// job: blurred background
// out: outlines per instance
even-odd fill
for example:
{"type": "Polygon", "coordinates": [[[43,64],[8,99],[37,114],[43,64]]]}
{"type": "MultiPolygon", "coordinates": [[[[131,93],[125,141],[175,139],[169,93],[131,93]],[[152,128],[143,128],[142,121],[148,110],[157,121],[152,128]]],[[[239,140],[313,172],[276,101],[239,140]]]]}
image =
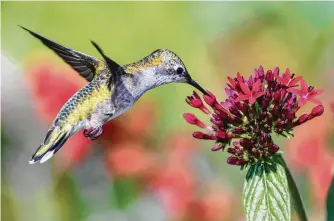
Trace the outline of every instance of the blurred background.
{"type": "Polygon", "coordinates": [[[104,126],[103,136],[93,142],[83,137],[81,132],[71,138],[52,160],[42,165],[28,165],[30,157],[44,138],[48,127],[65,101],[87,82],[36,39],[18,27],[19,24],[63,45],[96,57],[101,57],[90,43],[91,39],[97,42],[109,56],[122,65],[138,60],[158,48],[167,48],[174,51],[182,58],[193,78],[215,94],[220,101],[226,98],[224,90],[227,76],[235,76],[238,71],[247,76],[261,64],[266,69],[272,69],[277,66],[283,71],[287,68],[298,75],[303,75],[308,83],[326,91],[321,97],[325,107],[324,115],[297,128],[292,140],[276,139],[282,149],[296,179],[311,220],[324,220],[326,195],[333,174],[334,144],[333,115],[330,110],[330,103],[334,101],[334,2],[187,2],[1,2],[1,76],[2,80],[1,95],[2,112],[1,121],[2,220],[9,221],[126,221],[130,220],[147,221],[206,221],[244,220],[241,195],[245,173],[238,168],[226,164],[227,153],[210,151],[213,143],[194,140],[191,134],[196,128],[184,122],[182,114],[193,110],[184,101],[186,96],[192,93],[193,88],[182,84],[167,85],[148,92],[127,113],[104,126]]]}

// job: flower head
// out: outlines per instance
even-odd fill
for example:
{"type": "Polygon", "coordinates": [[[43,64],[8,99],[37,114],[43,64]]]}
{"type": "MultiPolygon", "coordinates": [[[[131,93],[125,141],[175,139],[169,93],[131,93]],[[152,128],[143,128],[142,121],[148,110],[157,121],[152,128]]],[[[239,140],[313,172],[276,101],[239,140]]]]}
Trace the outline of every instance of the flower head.
{"type": "MultiPolygon", "coordinates": [[[[285,72],[282,77],[278,75],[278,71],[277,73],[275,73],[275,78],[276,76],[277,80],[280,84],[285,86],[289,88],[289,87],[293,87],[298,85],[297,84],[302,78],[302,76],[297,76],[299,77],[294,78],[294,74],[292,74],[291,76],[289,68],[288,70],[287,68],[285,72]]],[[[276,69],[278,70],[278,68],[276,69]]]]}
{"type": "Polygon", "coordinates": [[[226,151],[232,155],[227,160],[227,164],[244,166],[268,159],[279,151],[279,146],[274,143],[271,135],[274,133],[287,137],[293,136],[293,128],[323,114],[324,108],[319,101],[314,98],[323,91],[307,86],[306,82],[300,77],[295,77],[288,68],[282,76],[280,76],[278,67],[273,71],[269,70],[265,73],[262,67],[259,67],[250,78],[247,81],[239,72],[235,78],[228,77],[228,87],[224,88],[228,98],[223,102],[218,102],[213,94],[209,92],[203,96],[203,100],[211,107],[211,111],[204,105],[200,97],[194,93],[193,97],[188,97],[188,102],[192,107],[199,108],[205,113],[209,115],[212,125],[208,127],[194,115],[187,113],[183,115],[188,123],[207,129],[210,133],[205,133],[198,131],[193,133],[194,137],[200,139],[215,140],[216,144],[211,151],[224,150],[227,145],[231,145],[226,151]],[[297,112],[308,100],[319,105],[312,109],[311,113],[302,115],[297,118],[297,112]],[[301,90],[295,89],[300,81],[301,90]]]}
{"type": "Polygon", "coordinates": [[[314,87],[310,86],[308,87],[307,83],[303,80],[300,81],[301,85],[301,89],[300,90],[293,88],[289,88],[288,91],[291,92],[292,92],[300,96],[300,98],[298,102],[298,106],[300,107],[306,103],[308,101],[310,101],[316,104],[320,105],[322,103],[314,97],[324,92],[323,91],[323,90],[318,89],[314,89],[314,87]]]}

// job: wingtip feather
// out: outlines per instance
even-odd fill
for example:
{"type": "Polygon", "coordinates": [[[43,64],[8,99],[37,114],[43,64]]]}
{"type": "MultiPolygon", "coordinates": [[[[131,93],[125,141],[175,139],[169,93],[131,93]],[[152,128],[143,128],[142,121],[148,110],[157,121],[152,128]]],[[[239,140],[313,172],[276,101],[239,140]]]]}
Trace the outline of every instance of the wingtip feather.
{"type": "Polygon", "coordinates": [[[91,40],[91,42],[93,45],[99,52],[103,57],[105,57],[104,53],[102,49],[100,47],[95,41],[91,40]]]}
{"type": "Polygon", "coordinates": [[[32,34],[36,34],[35,33],[28,29],[18,24],[19,27],[28,32],[32,34]]]}

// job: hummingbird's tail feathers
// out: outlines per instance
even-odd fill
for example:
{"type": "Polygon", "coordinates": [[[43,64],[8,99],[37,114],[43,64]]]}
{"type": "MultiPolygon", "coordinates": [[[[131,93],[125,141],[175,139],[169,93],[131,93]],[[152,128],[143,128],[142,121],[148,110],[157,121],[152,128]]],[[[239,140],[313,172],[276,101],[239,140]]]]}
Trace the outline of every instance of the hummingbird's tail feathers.
{"type": "Polygon", "coordinates": [[[69,138],[72,134],[72,130],[66,131],[62,131],[60,127],[54,127],[50,128],[46,136],[44,141],[39,147],[32,157],[32,159],[28,163],[33,164],[37,162],[43,163],[50,159],[64,144],[69,138]]]}
{"type": "Polygon", "coordinates": [[[46,46],[53,51],[59,56],[76,71],[83,77],[88,81],[91,81],[97,74],[97,69],[100,65],[101,61],[96,58],[90,56],[80,52],[74,50],[63,46],[40,35],[24,27],[19,25],[21,28],[25,30],[38,39],[46,46]]]}

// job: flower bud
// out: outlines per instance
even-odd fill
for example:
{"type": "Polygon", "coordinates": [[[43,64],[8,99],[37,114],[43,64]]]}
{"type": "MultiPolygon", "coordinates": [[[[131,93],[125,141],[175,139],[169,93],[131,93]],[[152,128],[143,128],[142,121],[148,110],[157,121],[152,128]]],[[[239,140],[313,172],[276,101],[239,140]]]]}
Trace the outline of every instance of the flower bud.
{"type": "Polygon", "coordinates": [[[251,148],[253,145],[249,139],[241,139],[240,141],[240,145],[246,149],[251,149],[251,148]]]}
{"type": "Polygon", "coordinates": [[[196,116],[190,113],[184,113],[184,115],[183,116],[186,121],[190,124],[196,125],[202,128],[206,128],[206,125],[202,122],[199,120],[198,120],[196,116]]]}
{"type": "Polygon", "coordinates": [[[226,139],[227,138],[226,133],[225,131],[220,130],[216,132],[216,136],[221,139],[226,139]]]}
{"type": "Polygon", "coordinates": [[[273,72],[274,77],[275,76],[279,75],[279,67],[276,67],[273,72]]]}
{"type": "Polygon", "coordinates": [[[274,75],[271,71],[267,71],[266,76],[265,77],[268,82],[273,82],[274,80],[274,75]]]}
{"type": "Polygon", "coordinates": [[[263,78],[264,76],[264,70],[262,66],[259,66],[258,70],[257,68],[257,72],[260,78],[263,78]]]}
{"type": "Polygon", "coordinates": [[[216,103],[216,98],[211,92],[207,91],[208,94],[204,95],[204,97],[203,97],[205,102],[209,105],[212,106],[216,103]]]}
{"type": "Polygon", "coordinates": [[[203,104],[201,100],[199,99],[198,99],[188,96],[186,100],[187,103],[191,106],[195,108],[200,108],[203,104]]]}
{"type": "Polygon", "coordinates": [[[196,124],[198,120],[196,116],[190,113],[184,113],[184,114],[183,116],[186,121],[191,124],[196,124]]]}
{"type": "Polygon", "coordinates": [[[211,148],[212,151],[217,151],[222,149],[223,147],[221,143],[218,144],[211,148]]]}
{"type": "Polygon", "coordinates": [[[196,131],[198,132],[195,132],[192,134],[194,138],[208,140],[216,140],[216,139],[215,135],[202,133],[203,132],[196,131]]]}
{"type": "Polygon", "coordinates": [[[224,125],[223,121],[214,119],[215,118],[211,118],[210,120],[212,124],[213,124],[220,128],[221,127],[224,125]]]}
{"type": "Polygon", "coordinates": [[[305,114],[301,115],[298,119],[296,123],[298,125],[305,123],[308,119],[308,114],[305,114]]]}
{"type": "Polygon", "coordinates": [[[231,147],[227,149],[227,152],[231,154],[235,154],[236,152],[235,148],[231,148],[231,147]]]}
{"type": "Polygon", "coordinates": [[[271,146],[270,144],[268,148],[271,153],[275,153],[279,150],[279,146],[275,144],[272,144],[271,146]]]}
{"type": "Polygon", "coordinates": [[[235,165],[239,165],[240,166],[246,164],[246,161],[242,159],[239,159],[237,160],[235,165]]]}
{"type": "Polygon", "coordinates": [[[324,111],[324,107],[321,105],[319,105],[313,108],[311,113],[314,117],[321,116],[322,115],[324,111]]]}
{"type": "Polygon", "coordinates": [[[233,157],[228,157],[227,162],[228,164],[232,165],[236,165],[236,162],[239,160],[237,158],[233,157]]]}
{"type": "Polygon", "coordinates": [[[232,128],[232,133],[237,134],[241,134],[245,133],[245,130],[241,128],[234,128],[233,130],[232,128]]]}
{"type": "Polygon", "coordinates": [[[267,108],[269,104],[269,100],[266,99],[262,100],[261,105],[262,112],[263,110],[264,112],[267,108]]]}
{"type": "Polygon", "coordinates": [[[236,141],[234,141],[233,144],[234,147],[240,147],[240,142],[236,141]]]}
{"type": "Polygon", "coordinates": [[[275,126],[278,127],[282,127],[286,124],[285,123],[283,120],[279,120],[281,121],[276,122],[275,126]]]}
{"type": "Polygon", "coordinates": [[[292,121],[295,117],[295,113],[290,111],[286,114],[287,119],[290,121],[292,121]]]}
{"type": "Polygon", "coordinates": [[[226,120],[228,117],[227,113],[225,113],[225,112],[221,110],[215,109],[215,113],[223,120],[226,120]]]}
{"type": "Polygon", "coordinates": [[[241,102],[237,103],[237,105],[240,111],[245,115],[247,115],[248,111],[248,105],[246,103],[242,103],[241,102]]]}
{"type": "Polygon", "coordinates": [[[276,100],[280,100],[281,98],[281,91],[276,91],[273,95],[273,99],[276,100]]]}

